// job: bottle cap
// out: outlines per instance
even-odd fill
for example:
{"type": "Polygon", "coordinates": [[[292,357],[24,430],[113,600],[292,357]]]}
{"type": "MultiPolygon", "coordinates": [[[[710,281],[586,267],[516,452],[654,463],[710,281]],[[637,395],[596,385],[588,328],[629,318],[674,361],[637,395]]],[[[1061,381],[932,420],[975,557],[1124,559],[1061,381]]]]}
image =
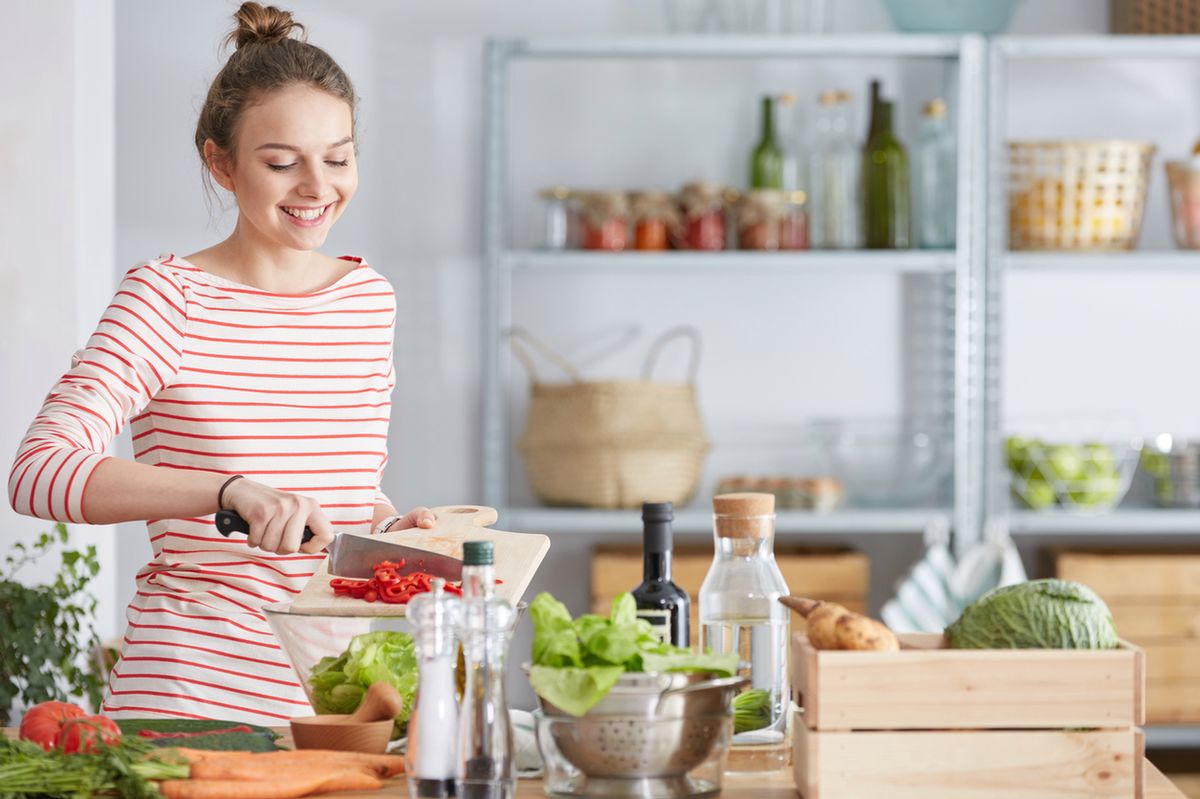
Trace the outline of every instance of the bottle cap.
{"type": "Polygon", "coordinates": [[[775,495],[767,493],[730,493],[713,497],[714,525],[717,536],[723,538],[751,538],[760,539],[772,536],[774,528],[775,495]]]}
{"type": "Polygon", "coordinates": [[[493,542],[489,540],[475,540],[465,542],[463,546],[463,566],[486,566],[494,564],[494,549],[493,542]]]}
{"type": "Polygon", "coordinates": [[[924,116],[936,119],[943,118],[946,114],[947,110],[947,106],[944,100],[940,99],[935,99],[923,105],[922,112],[924,116]]]}
{"type": "Polygon", "coordinates": [[[673,503],[669,502],[647,502],[642,504],[642,518],[644,522],[672,522],[674,517],[673,512],[673,503]]]}
{"type": "Polygon", "coordinates": [[[823,106],[833,106],[850,102],[850,94],[844,90],[830,89],[820,92],[818,98],[818,102],[823,106]]]}

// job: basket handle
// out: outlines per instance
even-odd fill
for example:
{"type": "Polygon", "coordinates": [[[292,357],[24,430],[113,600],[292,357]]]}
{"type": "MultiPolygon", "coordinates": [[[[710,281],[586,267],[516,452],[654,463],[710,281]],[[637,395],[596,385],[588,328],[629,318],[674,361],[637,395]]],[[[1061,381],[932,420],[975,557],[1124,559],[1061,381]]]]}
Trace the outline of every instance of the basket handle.
{"type": "Polygon", "coordinates": [[[530,349],[535,351],[557,366],[575,383],[583,383],[583,377],[577,368],[569,361],[533,335],[525,328],[514,326],[507,331],[510,345],[514,354],[526,369],[533,383],[540,382],[530,349]]]}
{"type": "Polygon", "coordinates": [[[699,330],[693,326],[682,325],[668,330],[653,343],[647,356],[643,370],[643,380],[649,381],[656,366],[660,355],[665,346],[675,339],[683,337],[689,338],[692,343],[691,353],[687,373],[687,383],[695,385],[701,346],[701,340],[699,330]]]}

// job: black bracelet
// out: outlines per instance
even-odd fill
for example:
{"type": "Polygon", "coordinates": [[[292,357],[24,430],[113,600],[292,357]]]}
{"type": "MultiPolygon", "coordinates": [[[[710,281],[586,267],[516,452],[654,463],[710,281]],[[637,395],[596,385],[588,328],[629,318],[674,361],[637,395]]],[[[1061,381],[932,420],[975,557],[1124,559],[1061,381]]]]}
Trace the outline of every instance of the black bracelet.
{"type": "Polygon", "coordinates": [[[238,479],[242,478],[245,476],[239,474],[229,477],[220,488],[218,494],[218,510],[225,510],[223,499],[224,494],[229,485],[238,479]]]}

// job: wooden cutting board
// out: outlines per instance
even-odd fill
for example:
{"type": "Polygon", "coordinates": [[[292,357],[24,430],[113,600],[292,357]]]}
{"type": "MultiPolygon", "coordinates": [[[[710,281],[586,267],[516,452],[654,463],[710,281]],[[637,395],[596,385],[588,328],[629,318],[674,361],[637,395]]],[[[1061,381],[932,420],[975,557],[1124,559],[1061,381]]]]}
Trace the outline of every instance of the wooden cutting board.
{"type": "MultiPolygon", "coordinates": [[[[517,605],[551,545],[547,536],[499,531],[487,527],[496,522],[498,515],[495,509],[478,506],[444,506],[432,509],[437,518],[434,528],[427,530],[404,530],[381,534],[377,539],[451,556],[459,559],[463,558],[463,543],[467,540],[490,540],[494,542],[495,573],[499,583],[496,587],[497,596],[517,605]]],[[[318,569],[292,604],[291,611],[296,614],[374,617],[406,615],[406,605],[379,602],[369,603],[361,599],[335,595],[329,584],[334,577],[328,573],[328,558],[318,569]]]]}

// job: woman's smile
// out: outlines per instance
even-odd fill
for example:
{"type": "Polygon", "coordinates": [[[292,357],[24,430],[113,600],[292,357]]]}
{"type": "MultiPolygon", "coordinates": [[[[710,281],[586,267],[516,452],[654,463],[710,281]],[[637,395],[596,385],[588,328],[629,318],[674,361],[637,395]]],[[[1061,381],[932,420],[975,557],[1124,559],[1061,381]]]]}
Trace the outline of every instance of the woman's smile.
{"type": "Polygon", "coordinates": [[[279,206],[291,223],[301,227],[311,228],[323,224],[330,215],[330,211],[336,203],[331,203],[326,205],[310,207],[302,206],[279,206]]]}

